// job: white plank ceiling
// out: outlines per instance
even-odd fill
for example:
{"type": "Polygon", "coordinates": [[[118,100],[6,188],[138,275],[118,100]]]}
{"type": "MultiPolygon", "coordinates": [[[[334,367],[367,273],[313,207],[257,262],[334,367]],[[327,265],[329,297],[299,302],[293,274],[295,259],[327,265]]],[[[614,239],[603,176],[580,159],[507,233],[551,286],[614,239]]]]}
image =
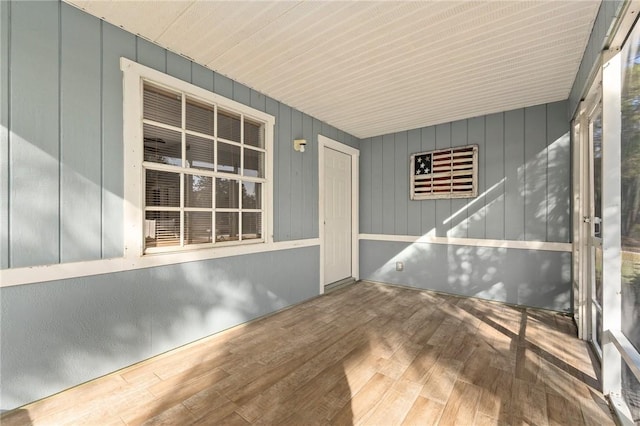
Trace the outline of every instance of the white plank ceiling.
{"type": "Polygon", "coordinates": [[[568,97],[601,0],[376,2],[334,1],[162,1],[66,0],[71,4],[149,40],[358,137],[363,138],[563,99],[568,97]]]}

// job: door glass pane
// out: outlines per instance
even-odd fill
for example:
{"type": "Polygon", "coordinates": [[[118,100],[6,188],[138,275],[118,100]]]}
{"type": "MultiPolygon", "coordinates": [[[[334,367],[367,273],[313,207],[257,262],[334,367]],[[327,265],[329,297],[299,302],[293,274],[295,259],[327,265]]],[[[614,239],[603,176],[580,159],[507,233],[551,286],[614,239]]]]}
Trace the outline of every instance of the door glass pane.
{"type": "MultiPolygon", "coordinates": [[[[640,26],[636,26],[623,51],[622,87],[621,96],[622,127],[621,142],[621,201],[620,216],[622,245],[621,249],[622,273],[621,293],[622,307],[622,331],[636,349],[640,351],[640,283],[640,26]]],[[[640,384],[625,364],[623,366],[622,393],[636,422],[640,422],[640,384]]]]}
{"type": "Polygon", "coordinates": [[[603,254],[602,247],[598,246],[595,249],[595,280],[594,278],[595,286],[595,299],[600,307],[604,306],[603,305],[603,254]]]}
{"type": "MultiPolygon", "coordinates": [[[[593,179],[594,201],[594,215],[597,222],[602,219],[602,120],[599,114],[593,121],[593,136],[593,160],[594,174],[593,179]]],[[[601,223],[595,227],[595,236],[600,237],[602,228],[601,223]]]]}

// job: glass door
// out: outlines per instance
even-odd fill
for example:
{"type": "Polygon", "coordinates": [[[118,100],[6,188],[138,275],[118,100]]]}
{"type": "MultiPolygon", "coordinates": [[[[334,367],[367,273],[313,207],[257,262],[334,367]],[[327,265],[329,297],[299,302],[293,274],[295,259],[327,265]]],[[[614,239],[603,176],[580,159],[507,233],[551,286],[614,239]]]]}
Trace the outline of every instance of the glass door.
{"type": "Polygon", "coordinates": [[[586,282],[588,295],[587,300],[588,305],[587,310],[589,316],[588,325],[590,338],[601,358],[602,354],[602,328],[603,282],[602,268],[603,264],[602,235],[602,143],[603,139],[602,124],[602,111],[599,104],[589,116],[588,161],[589,174],[588,185],[588,208],[584,211],[588,214],[583,217],[587,229],[586,246],[586,253],[588,257],[586,282]]]}

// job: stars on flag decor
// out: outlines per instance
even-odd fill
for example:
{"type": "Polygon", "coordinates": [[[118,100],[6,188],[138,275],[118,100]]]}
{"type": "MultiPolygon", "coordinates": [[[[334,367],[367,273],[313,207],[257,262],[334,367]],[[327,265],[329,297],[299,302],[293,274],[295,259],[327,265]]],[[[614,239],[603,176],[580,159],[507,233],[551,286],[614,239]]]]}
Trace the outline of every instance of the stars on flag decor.
{"type": "Polygon", "coordinates": [[[460,147],[443,149],[412,154],[410,162],[411,168],[411,200],[417,200],[447,198],[471,198],[477,196],[477,159],[478,145],[470,145],[460,147]]]}
{"type": "Polygon", "coordinates": [[[431,173],[432,155],[431,153],[426,153],[422,154],[415,154],[415,165],[414,167],[415,171],[415,175],[427,174],[431,173]]]}

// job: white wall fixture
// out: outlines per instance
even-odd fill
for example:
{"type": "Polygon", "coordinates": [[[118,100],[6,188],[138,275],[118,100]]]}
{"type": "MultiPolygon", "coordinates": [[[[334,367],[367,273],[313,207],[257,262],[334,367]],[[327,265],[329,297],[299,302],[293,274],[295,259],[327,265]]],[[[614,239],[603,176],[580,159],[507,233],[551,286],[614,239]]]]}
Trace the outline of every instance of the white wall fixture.
{"type": "Polygon", "coordinates": [[[305,151],[305,147],[307,143],[308,142],[304,139],[295,139],[294,142],[294,150],[296,151],[303,152],[305,151]]]}

